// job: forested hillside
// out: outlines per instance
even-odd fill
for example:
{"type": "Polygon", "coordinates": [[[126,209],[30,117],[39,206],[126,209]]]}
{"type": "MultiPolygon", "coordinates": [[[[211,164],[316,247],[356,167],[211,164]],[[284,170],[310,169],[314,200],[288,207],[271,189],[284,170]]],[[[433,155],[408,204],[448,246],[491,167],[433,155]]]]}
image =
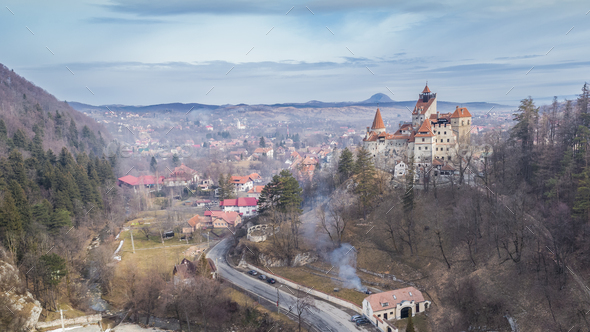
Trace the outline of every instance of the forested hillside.
{"type": "Polygon", "coordinates": [[[105,146],[104,137],[98,124],[1,65],[0,70],[0,240],[3,248],[1,258],[5,274],[9,271],[15,271],[20,278],[9,278],[0,274],[0,330],[18,331],[29,318],[32,314],[18,305],[19,296],[29,291],[43,308],[42,317],[57,309],[58,303],[66,303],[79,310],[87,308],[85,301],[87,280],[99,282],[109,268],[97,266],[96,258],[88,257],[87,246],[93,237],[100,234],[103,239],[110,235],[122,216],[114,213],[120,209],[112,164],[102,153],[105,146]],[[97,271],[89,273],[91,265],[97,271]]]}
{"type": "Polygon", "coordinates": [[[44,150],[51,149],[57,153],[64,146],[75,153],[84,151],[98,155],[102,154],[102,147],[110,138],[108,132],[91,118],[71,108],[67,103],[59,101],[52,95],[0,64],[0,137],[4,138],[0,144],[0,155],[6,155],[8,151],[14,147],[30,150],[32,141],[37,140],[36,144],[44,150]]]}

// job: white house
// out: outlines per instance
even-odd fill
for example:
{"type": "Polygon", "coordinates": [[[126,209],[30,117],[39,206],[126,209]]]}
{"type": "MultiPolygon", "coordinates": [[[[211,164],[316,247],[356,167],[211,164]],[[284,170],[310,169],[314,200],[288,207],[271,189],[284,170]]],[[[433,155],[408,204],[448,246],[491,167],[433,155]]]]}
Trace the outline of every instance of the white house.
{"type": "Polygon", "coordinates": [[[246,192],[253,188],[253,180],[249,177],[251,176],[232,176],[230,181],[234,186],[236,191],[244,191],[246,192]]]}
{"type": "Polygon", "coordinates": [[[394,177],[396,178],[404,176],[407,174],[407,166],[404,162],[400,160],[401,161],[397,161],[394,170],[394,177]]]}
{"type": "Polygon", "coordinates": [[[394,324],[388,320],[394,320],[406,318],[410,315],[415,316],[416,314],[424,311],[430,307],[431,302],[424,299],[422,293],[414,287],[408,287],[400,289],[379,293],[373,294],[365,298],[362,303],[363,313],[380,331],[387,332],[396,332],[398,331],[394,324]]]}
{"type": "Polygon", "coordinates": [[[220,206],[224,212],[228,212],[232,211],[237,212],[241,215],[246,217],[253,216],[257,214],[257,204],[258,200],[253,197],[242,197],[235,199],[226,199],[220,202],[220,206]]]}

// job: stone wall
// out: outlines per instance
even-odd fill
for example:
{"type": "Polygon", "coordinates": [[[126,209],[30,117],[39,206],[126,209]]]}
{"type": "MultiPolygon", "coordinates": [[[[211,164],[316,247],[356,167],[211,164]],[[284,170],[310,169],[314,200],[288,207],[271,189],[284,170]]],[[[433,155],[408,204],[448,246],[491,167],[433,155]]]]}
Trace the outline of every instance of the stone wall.
{"type": "Polygon", "coordinates": [[[280,276],[278,276],[263,270],[251,264],[247,264],[248,268],[256,271],[262,274],[271,275],[276,281],[284,284],[292,288],[296,289],[300,289],[307,292],[312,295],[327,301],[338,305],[352,310],[362,315],[362,308],[352,302],[333,296],[327,294],[301,285],[280,276]]]}

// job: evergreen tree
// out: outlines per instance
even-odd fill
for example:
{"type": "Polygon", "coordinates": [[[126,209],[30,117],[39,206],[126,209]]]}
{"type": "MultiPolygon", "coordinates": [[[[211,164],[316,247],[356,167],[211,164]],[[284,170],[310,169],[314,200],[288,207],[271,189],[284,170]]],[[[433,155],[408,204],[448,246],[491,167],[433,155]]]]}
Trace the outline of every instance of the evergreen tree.
{"type": "Polygon", "coordinates": [[[10,152],[8,160],[10,166],[11,174],[7,174],[8,177],[13,177],[19,183],[24,185],[27,183],[27,179],[26,172],[22,155],[18,150],[14,150],[10,152]]]}
{"type": "Polygon", "coordinates": [[[180,160],[177,154],[174,154],[172,158],[172,165],[175,167],[179,167],[181,164],[180,160]]]}
{"type": "Polygon", "coordinates": [[[578,177],[580,178],[577,189],[573,208],[574,214],[578,216],[583,220],[590,221],[590,167],[585,167],[582,173],[578,177]]]}
{"type": "Polygon", "coordinates": [[[408,322],[406,328],[406,332],[415,332],[415,330],[412,315],[412,310],[410,309],[408,318],[408,322]]]}
{"type": "Polygon", "coordinates": [[[355,182],[354,193],[358,195],[359,199],[359,203],[362,208],[365,215],[367,214],[368,208],[372,206],[374,198],[376,197],[378,190],[377,182],[375,177],[376,173],[371,155],[364,147],[358,150],[355,166],[355,182]]]}
{"type": "Polygon", "coordinates": [[[414,161],[412,157],[408,165],[408,170],[406,176],[406,185],[405,192],[403,196],[403,205],[405,213],[409,213],[413,211],[414,207],[414,161]]]}
{"type": "Polygon", "coordinates": [[[29,223],[31,218],[31,214],[29,204],[25,192],[16,180],[11,180],[9,186],[10,192],[14,200],[17,209],[19,213],[20,219],[25,228],[27,227],[29,223]]]}
{"type": "Polygon", "coordinates": [[[518,110],[514,115],[514,121],[517,122],[511,130],[511,138],[520,141],[521,147],[521,159],[519,175],[523,179],[528,183],[532,183],[533,173],[533,150],[534,146],[536,129],[538,128],[539,112],[539,108],[535,106],[531,97],[522,100],[518,110]]]}
{"type": "Polygon", "coordinates": [[[157,161],[155,157],[153,156],[152,155],[150,162],[150,171],[155,174],[157,170],[157,161]]]}
{"type": "Polygon", "coordinates": [[[0,220],[0,235],[4,236],[7,233],[18,233],[23,230],[22,223],[19,212],[15,204],[14,198],[9,192],[5,193],[2,208],[2,212],[0,220]]]}
{"type": "Polygon", "coordinates": [[[14,134],[12,140],[12,141],[16,147],[23,149],[25,149],[27,146],[27,140],[26,136],[22,130],[20,129],[18,129],[14,134]]]}
{"type": "Polygon", "coordinates": [[[266,143],[264,138],[262,135],[259,142],[259,146],[262,148],[265,148],[266,147],[266,143]]]}
{"type": "Polygon", "coordinates": [[[8,137],[7,132],[7,128],[5,123],[3,119],[0,119],[0,140],[6,140],[8,137]]]}
{"type": "Polygon", "coordinates": [[[282,170],[279,175],[275,175],[272,180],[263,189],[259,198],[258,204],[260,214],[272,208],[277,208],[279,212],[301,211],[301,204],[303,200],[302,195],[301,197],[302,190],[298,182],[293,176],[289,170],[282,170]]]}
{"type": "Polygon", "coordinates": [[[75,121],[72,119],[71,118],[69,129],[68,137],[71,145],[72,145],[77,148],[79,143],[78,140],[78,132],[75,121]]]}
{"type": "Polygon", "coordinates": [[[585,83],[582,88],[582,92],[579,96],[577,100],[577,105],[578,111],[582,120],[582,125],[588,127],[590,124],[590,116],[588,106],[589,106],[590,98],[590,88],[589,88],[587,83],[585,83]]]}
{"type": "Polygon", "coordinates": [[[53,287],[57,286],[61,280],[67,273],[67,268],[65,259],[54,253],[46,254],[40,257],[40,261],[41,261],[43,265],[44,276],[44,283],[53,287]]]}
{"type": "Polygon", "coordinates": [[[44,199],[43,201],[32,206],[31,210],[34,220],[46,226],[50,226],[50,220],[53,208],[48,200],[44,199]]]}
{"type": "Polygon", "coordinates": [[[344,180],[348,179],[353,172],[354,168],[354,161],[352,152],[347,148],[346,148],[342,151],[338,164],[338,172],[341,176],[341,179],[344,180]]]}
{"type": "Polygon", "coordinates": [[[58,232],[60,228],[64,227],[68,227],[72,226],[71,218],[70,216],[70,212],[64,209],[57,209],[51,216],[49,221],[48,228],[52,233],[58,232]]]}

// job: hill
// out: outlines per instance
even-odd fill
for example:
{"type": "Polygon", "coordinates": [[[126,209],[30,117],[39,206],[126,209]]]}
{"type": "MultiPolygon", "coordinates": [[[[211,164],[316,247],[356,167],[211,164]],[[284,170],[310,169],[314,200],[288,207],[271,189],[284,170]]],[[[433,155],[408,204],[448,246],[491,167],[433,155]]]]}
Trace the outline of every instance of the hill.
{"type": "Polygon", "coordinates": [[[63,147],[67,147],[72,152],[91,151],[98,155],[102,154],[102,148],[105,140],[110,140],[110,136],[107,130],[91,118],[75,110],[65,102],[57,100],[54,96],[20,76],[0,63],[0,118],[3,122],[0,126],[0,135],[6,138],[0,141],[0,155],[6,155],[9,148],[14,144],[25,146],[31,142],[36,132],[40,132],[44,150],[51,149],[57,152],[63,147]]]}
{"type": "MultiPolygon", "coordinates": [[[[268,111],[275,115],[276,113],[293,114],[293,108],[298,109],[322,109],[319,113],[313,112],[319,115],[324,116],[343,111],[349,114],[348,110],[358,110],[364,108],[372,115],[376,106],[398,110],[404,110],[406,113],[406,107],[413,108],[416,102],[415,100],[407,101],[393,101],[388,96],[381,93],[378,93],[363,101],[355,102],[325,102],[314,100],[304,103],[253,104],[223,105],[212,105],[193,103],[171,103],[141,106],[117,105],[103,105],[99,106],[91,105],[75,102],[69,104],[78,111],[89,113],[98,111],[103,112],[108,111],[107,106],[113,111],[117,112],[121,111],[138,113],[151,112],[186,112],[192,108],[192,113],[198,113],[199,111],[216,112],[221,112],[236,111],[240,113],[256,111],[268,111]]],[[[461,105],[468,108],[474,114],[480,112],[484,113],[494,106],[495,110],[508,109],[513,109],[513,106],[482,102],[474,102],[462,103],[458,102],[438,101],[438,107],[441,112],[448,112],[454,110],[456,105],[461,105]]]]}

